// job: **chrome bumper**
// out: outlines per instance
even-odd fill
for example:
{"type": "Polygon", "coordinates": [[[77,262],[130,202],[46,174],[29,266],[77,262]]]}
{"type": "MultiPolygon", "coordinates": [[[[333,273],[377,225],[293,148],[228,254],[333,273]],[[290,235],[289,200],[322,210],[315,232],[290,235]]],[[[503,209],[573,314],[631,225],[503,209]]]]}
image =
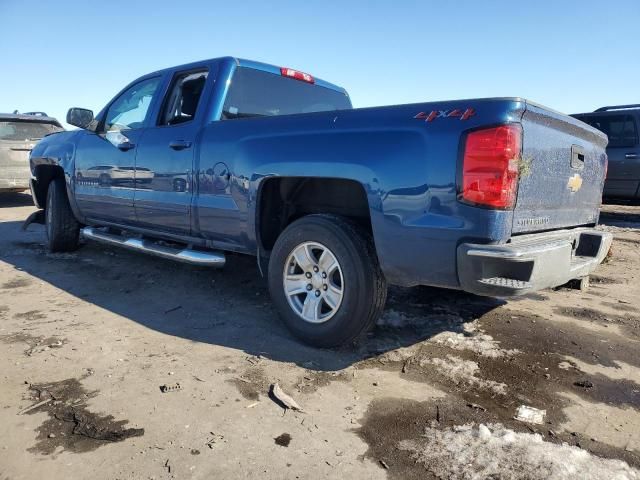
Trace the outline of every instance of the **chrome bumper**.
{"type": "Polygon", "coordinates": [[[591,228],[572,229],[514,237],[509,243],[496,245],[462,244],[458,247],[457,254],[458,277],[462,289],[475,294],[493,296],[507,296],[520,295],[542,289],[561,285],[573,279],[588,276],[602,262],[609,250],[612,240],[612,234],[591,228]]]}
{"type": "Polygon", "coordinates": [[[17,191],[29,189],[29,178],[0,178],[0,191],[17,191]]]}

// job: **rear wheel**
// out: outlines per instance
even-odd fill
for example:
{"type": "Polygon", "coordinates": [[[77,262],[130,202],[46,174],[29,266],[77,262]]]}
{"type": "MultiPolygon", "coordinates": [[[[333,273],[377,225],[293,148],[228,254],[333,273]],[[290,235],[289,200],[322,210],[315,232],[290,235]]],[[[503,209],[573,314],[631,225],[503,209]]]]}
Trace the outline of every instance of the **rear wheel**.
{"type": "Polygon", "coordinates": [[[278,238],[271,254],[268,278],[271,295],[285,323],[294,335],[309,344],[321,347],[334,347],[353,340],[362,332],[372,326],[382,313],[386,299],[386,283],[378,263],[371,236],[350,220],[332,215],[309,215],[290,224],[278,238]]]}
{"type": "Polygon", "coordinates": [[[49,185],[47,196],[45,223],[47,238],[47,245],[50,252],[69,252],[77,249],[79,242],[79,235],[80,225],[73,215],[66,192],[65,184],[63,179],[53,179],[49,185]]]}

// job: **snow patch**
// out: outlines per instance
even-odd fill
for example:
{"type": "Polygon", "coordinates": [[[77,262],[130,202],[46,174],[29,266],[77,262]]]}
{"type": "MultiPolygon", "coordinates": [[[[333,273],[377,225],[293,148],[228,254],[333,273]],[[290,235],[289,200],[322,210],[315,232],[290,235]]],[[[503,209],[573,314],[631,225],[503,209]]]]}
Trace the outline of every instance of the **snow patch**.
{"type": "Polygon", "coordinates": [[[565,370],[570,370],[574,368],[577,368],[575,364],[573,364],[568,361],[563,361],[558,364],[558,366],[559,368],[565,370]]]}
{"type": "Polygon", "coordinates": [[[456,350],[469,350],[486,357],[495,358],[514,355],[520,352],[515,349],[502,349],[498,341],[494,340],[491,336],[483,332],[479,327],[477,321],[464,324],[462,333],[447,331],[434,336],[428,341],[438,344],[443,345],[456,350]]]}
{"type": "Polygon", "coordinates": [[[403,347],[388,351],[381,355],[380,354],[379,360],[383,362],[403,362],[417,355],[419,351],[421,346],[420,344],[416,344],[408,347],[403,347]]]}
{"type": "Polygon", "coordinates": [[[457,385],[462,384],[480,389],[489,390],[496,394],[502,395],[506,395],[506,384],[480,378],[478,375],[480,369],[478,363],[471,361],[465,360],[453,355],[447,355],[447,359],[437,358],[425,358],[420,360],[420,366],[424,367],[430,365],[436,366],[438,373],[453,381],[457,385]]]}
{"type": "Polygon", "coordinates": [[[517,433],[498,424],[476,426],[470,425],[458,426],[445,430],[440,430],[428,427],[421,440],[407,440],[400,442],[399,449],[410,452],[413,459],[436,477],[457,480],[496,478],[503,480],[560,480],[571,479],[592,480],[640,480],[640,471],[619,460],[603,459],[577,447],[547,442],[538,434],[517,433]]]}
{"type": "Polygon", "coordinates": [[[546,415],[546,410],[542,410],[538,409],[525,405],[521,405],[516,412],[515,419],[523,422],[535,424],[540,424],[544,423],[544,419],[546,415]]]}

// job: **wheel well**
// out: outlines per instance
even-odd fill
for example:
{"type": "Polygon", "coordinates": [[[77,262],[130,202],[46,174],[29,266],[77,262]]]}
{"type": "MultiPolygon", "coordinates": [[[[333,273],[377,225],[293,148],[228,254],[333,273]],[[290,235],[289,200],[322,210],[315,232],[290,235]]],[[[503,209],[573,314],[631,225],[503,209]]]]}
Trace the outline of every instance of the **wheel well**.
{"type": "Polygon", "coordinates": [[[42,208],[46,208],[46,198],[50,182],[55,178],[64,178],[64,173],[62,167],[55,165],[40,165],[35,168],[34,173],[37,181],[33,185],[35,195],[37,202],[42,208]]]}
{"type": "Polygon", "coordinates": [[[344,179],[305,177],[278,177],[265,180],[260,191],[257,208],[259,213],[257,229],[262,250],[268,251],[272,249],[278,236],[291,223],[304,215],[323,213],[330,213],[348,217],[355,221],[363,228],[372,231],[369,207],[365,190],[362,184],[356,181],[344,179]]]}

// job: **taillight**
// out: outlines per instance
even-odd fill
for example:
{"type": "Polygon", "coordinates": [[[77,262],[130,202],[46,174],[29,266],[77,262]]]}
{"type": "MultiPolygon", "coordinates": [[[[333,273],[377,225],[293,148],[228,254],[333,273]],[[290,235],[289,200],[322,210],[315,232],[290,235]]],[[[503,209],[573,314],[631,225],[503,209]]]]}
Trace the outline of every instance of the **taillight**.
{"type": "Polygon", "coordinates": [[[307,82],[313,84],[315,81],[313,77],[309,74],[292,69],[284,67],[280,68],[281,75],[298,80],[307,82]]]}
{"type": "Polygon", "coordinates": [[[473,131],[467,135],[464,152],[461,196],[463,200],[474,204],[501,209],[513,208],[516,200],[518,179],[518,165],[520,157],[522,144],[522,127],[518,124],[510,124],[497,127],[473,131]]]}

